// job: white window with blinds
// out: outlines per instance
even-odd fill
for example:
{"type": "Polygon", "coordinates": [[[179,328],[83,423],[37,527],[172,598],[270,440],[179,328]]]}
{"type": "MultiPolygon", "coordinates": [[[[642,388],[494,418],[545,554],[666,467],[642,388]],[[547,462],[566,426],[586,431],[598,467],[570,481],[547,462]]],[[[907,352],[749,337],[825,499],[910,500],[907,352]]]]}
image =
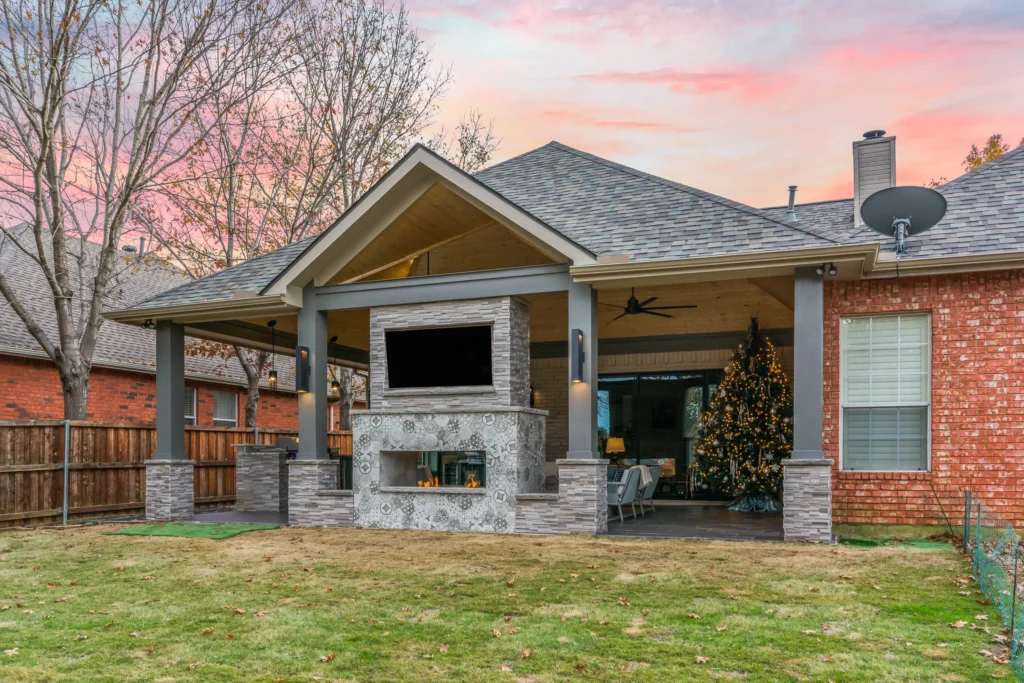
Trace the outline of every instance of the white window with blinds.
{"type": "Polygon", "coordinates": [[[184,421],[186,425],[196,425],[196,390],[190,387],[186,387],[184,393],[184,421]]]}
{"type": "Polygon", "coordinates": [[[238,401],[237,394],[233,392],[214,391],[214,426],[236,427],[237,423],[238,401]]]}
{"type": "Polygon", "coordinates": [[[841,439],[842,469],[849,471],[925,471],[929,470],[931,389],[930,365],[931,315],[914,313],[843,318],[841,322],[841,439]]]}

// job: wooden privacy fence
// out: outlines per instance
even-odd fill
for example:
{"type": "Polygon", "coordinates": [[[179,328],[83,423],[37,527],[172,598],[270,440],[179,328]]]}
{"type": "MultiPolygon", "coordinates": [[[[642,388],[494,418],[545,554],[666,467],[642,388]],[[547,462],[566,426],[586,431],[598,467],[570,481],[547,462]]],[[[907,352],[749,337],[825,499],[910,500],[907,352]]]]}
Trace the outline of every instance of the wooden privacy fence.
{"type": "MultiPolygon", "coordinates": [[[[77,521],[112,514],[141,514],[145,508],[145,461],[151,459],[156,448],[156,431],[153,425],[99,423],[71,421],[68,478],[68,521],[77,521]]],[[[64,488],[64,449],[66,426],[65,421],[0,421],[0,527],[58,523],[62,520],[64,488]]],[[[234,444],[255,443],[257,431],[260,444],[273,445],[279,437],[297,437],[297,431],[206,427],[186,427],[185,446],[188,458],[195,461],[194,494],[196,508],[223,506],[235,501],[235,461],[234,444]]],[[[352,432],[331,432],[328,445],[344,454],[352,453],[352,432]]]]}

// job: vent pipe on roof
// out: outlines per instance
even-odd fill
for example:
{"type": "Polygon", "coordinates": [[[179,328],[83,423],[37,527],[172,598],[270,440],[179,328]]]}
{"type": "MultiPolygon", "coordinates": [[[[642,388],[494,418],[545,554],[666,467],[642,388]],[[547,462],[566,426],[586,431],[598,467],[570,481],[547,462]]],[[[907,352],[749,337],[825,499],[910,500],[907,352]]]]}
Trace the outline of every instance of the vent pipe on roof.
{"type": "Polygon", "coordinates": [[[146,238],[141,236],[140,241],[139,254],[139,258],[143,257],[145,254],[146,238]]]}
{"type": "Polygon", "coordinates": [[[797,189],[797,185],[789,185],[789,199],[788,204],[787,219],[793,221],[798,221],[795,210],[795,198],[797,189]]]}

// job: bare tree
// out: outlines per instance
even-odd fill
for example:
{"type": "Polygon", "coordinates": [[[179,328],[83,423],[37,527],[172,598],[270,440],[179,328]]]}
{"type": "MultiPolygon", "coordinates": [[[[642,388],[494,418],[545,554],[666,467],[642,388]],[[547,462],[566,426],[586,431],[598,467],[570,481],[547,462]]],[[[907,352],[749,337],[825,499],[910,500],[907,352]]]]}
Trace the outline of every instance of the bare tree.
{"type": "MultiPolygon", "coordinates": [[[[450,80],[450,70],[433,66],[429,49],[411,24],[405,7],[380,0],[316,0],[296,7],[290,20],[295,32],[245,74],[261,86],[245,98],[228,93],[211,99],[219,124],[195,142],[187,164],[180,167],[172,182],[164,183],[136,217],[177,262],[197,278],[322,231],[390,167],[433,122],[438,100],[450,80]]],[[[260,381],[266,366],[267,354],[235,347],[233,351],[247,376],[246,426],[256,426],[260,381]]],[[[436,139],[475,161],[494,150],[493,135],[477,113],[471,130],[460,122],[458,145],[452,145],[443,131],[436,139]],[[468,137],[486,129],[486,137],[475,147],[468,137]]],[[[352,371],[340,369],[341,428],[348,428],[352,396],[352,371]]],[[[198,344],[192,352],[223,355],[233,349],[222,345],[198,344]]]]}
{"type": "Polygon", "coordinates": [[[466,172],[473,173],[482,169],[490,160],[499,147],[501,141],[494,135],[493,120],[484,121],[482,113],[478,110],[474,109],[461,118],[458,124],[450,134],[444,126],[425,144],[466,172]]]}
{"type": "Polygon", "coordinates": [[[193,152],[183,135],[188,124],[203,121],[211,130],[219,119],[206,108],[213,95],[235,82],[252,56],[263,50],[262,35],[278,24],[284,5],[262,0],[0,0],[0,219],[8,226],[27,224],[28,230],[3,230],[3,238],[30,257],[46,277],[56,314],[57,336],[50,338],[0,271],[0,292],[36,341],[56,365],[62,383],[66,418],[81,419],[86,416],[92,358],[102,321],[101,312],[117,262],[117,249],[136,199],[193,152]],[[101,244],[93,275],[80,287],[71,276],[73,254],[68,254],[69,235],[101,244]]]}

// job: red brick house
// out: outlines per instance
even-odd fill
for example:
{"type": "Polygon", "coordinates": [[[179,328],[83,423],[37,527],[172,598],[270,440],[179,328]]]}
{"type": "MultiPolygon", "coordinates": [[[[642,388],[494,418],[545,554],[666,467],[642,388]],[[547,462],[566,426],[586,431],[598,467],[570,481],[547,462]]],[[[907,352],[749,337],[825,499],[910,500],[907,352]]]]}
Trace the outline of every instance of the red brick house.
{"type": "MultiPolygon", "coordinates": [[[[130,423],[155,423],[155,336],[153,331],[106,321],[101,330],[91,372],[88,420],[99,422],[130,423]]],[[[0,420],[63,420],[62,388],[55,368],[12,310],[4,302],[0,304],[0,420]]],[[[234,357],[217,358],[189,355],[185,358],[187,391],[184,409],[187,423],[202,426],[243,427],[246,392],[245,376],[234,357]]],[[[111,300],[121,304],[171,289],[186,281],[182,272],[154,260],[137,259],[137,252],[124,252],[123,267],[112,288],[111,300]]],[[[28,292],[49,292],[40,272],[21,251],[0,236],[0,265],[37,319],[50,334],[56,334],[56,323],[51,301],[45,296],[23,296],[28,292]]],[[[263,382],[256,426],[263,429],[297,429],[297,415],[291,347],[282,346],[275,360],[280,379],[278,391],[263,382]]],[[[98,245],[71,239],[69,249],[76,250],[82,247],[80,281],[88,281],[91,259],[98,245]]],[[[339,413],[337,404],[332,406],[331,425],[337,424],[339,413]]],[[[355,406],[362,405],[361,394],[357,393],[355,406]]]]}

